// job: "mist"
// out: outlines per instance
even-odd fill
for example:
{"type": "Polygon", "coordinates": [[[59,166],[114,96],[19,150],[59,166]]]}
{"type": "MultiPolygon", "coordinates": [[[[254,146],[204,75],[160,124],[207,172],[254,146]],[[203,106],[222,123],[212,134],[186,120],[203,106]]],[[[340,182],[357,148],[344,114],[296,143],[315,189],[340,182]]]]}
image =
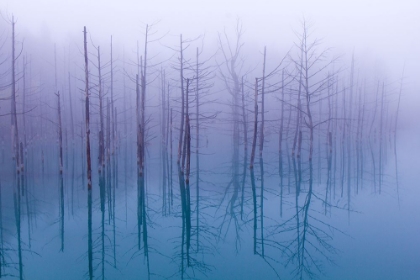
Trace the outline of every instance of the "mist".
{"type": "Polygon", "coordinates": [[[417,237],[420,233],[417,173],[420,134],[417,123],[420,85],[417,68],[420,62],[419,4],[412,1],[316,1],[263,1],[251,4],[238,1],[157,1],[147,4],[128,1],[74,1],[67,3],[47,0],[35,1],[5,1],[0,6],[0,108],[1,153],[0,164],[0,275],[6,279],[262,279],[417,279],[420,272],[417,263],[420,258],[417,237]]]}

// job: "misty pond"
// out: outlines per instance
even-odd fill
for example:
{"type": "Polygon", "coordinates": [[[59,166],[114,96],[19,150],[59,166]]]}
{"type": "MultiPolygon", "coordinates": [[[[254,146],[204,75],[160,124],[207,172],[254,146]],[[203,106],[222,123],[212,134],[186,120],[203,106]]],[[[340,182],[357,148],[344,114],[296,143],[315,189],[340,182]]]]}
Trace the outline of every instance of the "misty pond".
{"type": "Polygon", "coordinates": [[[0,249],[0,277],[6,279],[187,279],[420,279],[419,134],[408,125],[399,125],[399,113],[403,78],[388,79],[373,75],[358,66],[358,57],[352,57],[350,66],[340,66],[350,60],[331,58],[310,39],[305,24],[294,49],[283,58],[274,58],[265,48],[257,63],[250,58],[248,73],[243,67],[240,28],[230,37],[219,37],[217,64],[192,47],[195,42],[180,38],[180,47],[173,48],[167,64],[157,62],[157,56],[147,52],[149,26],[145,30],[145,49],[124,60],[116,60],[113,53],[112,36],[105,51],[87,40],[86,30],[71,55],[51,46],[49,63],[15,54],[14,23],[12,19],[13,34],[5,41],[14,47],[6,60],[12,67],[0,65],[6,74],[1,92],[0,249]]]}
{"type": "Polygon", "coordinates": [[[143,184],[137,176],[135,155],[124,141],[112,154],[101,177],[98,172],[94,172],[92,187],[92,199],[89,203],[81,146],[68,144],[63,175],[58,177],[54,163],[58,155],[56,149],[50,149],[48,143],[41,143],[28,154],[26,171],[15,177],[3,169],[1,187],[1,273],[7,280],[13,276],[23,279],[89,279],[89,258],[92,259],[92,275],[94,279],[419,279],[419,249],[418,197],[420,193],[417,186],[419,159],[411,156],[412,151],[418,149],[417,144],[410,135],[404,135],[404,141],[397,145],[398,157],[408,159],[396,161],[392,142],[388,142],[382,162],[378,161],[378,151],[373,151],[376,162],[373,162],[368,148],[360,150],[364,158],[346,157],[343,171],[340,154],[330,158],[314,159],[314,168],[290,156],[267,152],[264,157],[257,157],[253,170],[249,170],[249,160],[242,152],[229,149],[220,152],[220,136],[208,139],[208,146],[202,147],[200,156],[194,155],[191,159],[191,174],[188,188],[176,168],[176,160],[163,150],[161,156],[147,158],[148,167],[143,184]],[[43,150],[45,161],[37,163],[37,156],[41,156],[43,150]],[[349,171],[345,165],[349,162],[356,167],[349,171]],[[309,172],[313,172],[313,180],[309,182],[309,172]],[[88,211],[92,211],[92,218],[88,220],[88,211]]]}

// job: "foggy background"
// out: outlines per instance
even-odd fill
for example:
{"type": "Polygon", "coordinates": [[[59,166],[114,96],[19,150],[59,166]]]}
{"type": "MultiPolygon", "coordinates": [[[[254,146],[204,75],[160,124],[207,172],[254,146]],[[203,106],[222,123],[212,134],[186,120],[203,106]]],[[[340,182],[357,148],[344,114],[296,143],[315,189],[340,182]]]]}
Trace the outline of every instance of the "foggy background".
{"type": "MultiPolygon", "coordinates": [[[[410,0],[396,1],[390,0],[322,1],[262,1],[252,3],[247,1],[208,1],[161,1],[86,1],[82,0],[66,1],[41,0],[37,1],[25,0],[2,0],[0,9],[4,19],[10,19],[13,14],[17,20],[17,39],[25,41],[24,48],[27,53],[37,45],[43,46],[57,44],[58,50],[76,45],[81,46],[83,25],[87,27],[92,42],[96,45],[109,45],[109,39],[112,34],[117,61],[122,59],[122,49],[129,55],[134,54],[138,40],[142,45],[145,24],[155,24],[156,38],[160,38],[159,42],[151,45],[151,52],[161,57],[166,55],[167,46],[176,47],[180,33],[185,38],[194,38],[204,35],[204,48],[208,51],[215,51],[218,47],[217,35],[225,29],[233,31],[238,18],[243,24],[245,48],[254,56],[256,61],[261,61],[263,48],[267,46],[268,58],[274,54],[280,58],[291,48],[301,30],[301,23],[303,18],[312,25],[312,38],[322,39],[323,47],[331,48],[334,55],[342,55],[342,61],[350,66],[351,55],[354,50],[357,70],[361,68],[390,82],[400,79],[405,64],[405,75],[401,114],[402,121],[417,111],[415,105],[420,101],[416,89],[420,87],[418,66],[420,62],[420,18],[418,14],[420,2],[410,0]],[[404,108],[411,109],[408,113],[404,108]]],[[[3,33],[11,28],[6,21],[0,19],[0,29],[3,33]]]]}
{"type": "MultiPolygon", "coordinates": [[[[146,117],[151,119],[147,159],[152,185],[160,183],[159,155],[160,95],[160,68],[164,67],[170,87],[171,105],[174,109],[174,128],[179,125],[179,35],[185,40],[197,38],[185,52],[185,59],[194,64],[196,46],[203,50],[202,61],[207,60],[212,72],[209,84],[214,84],[200,102],[204,104],[201,113],[206,114],[222,111],[214,121],[201,126],[203,158],[201,169],[208,170],[218,169],[211,177],[210,191],[217,185],[224,192],[227,187],[225,170],[229,168],[232,132],[231,97],[222,81],[220,72],[216,65],[225,63],[220,50],[219,33],[226,47],[224,32],[232,44],[236,41],[235,27],[239,19],[242,26],[244,47],[241,53],[245,66],[239,74],[247,73],[246,80],[252,85],[254,77],[261,77],[264,46],[267,46],[267,73],[274,69],[289,51],[292,58],[298,57],[297,45],[301,40],[303,19],[310,27],[310,41],[320,39],[319,51],[330,49],[326,63],[335,57],[341,57],[331,67],[333,71],[340,69],[338,86],[345,88],[350,82],[352,54],[355,60],[355,82],[366,97],[366,119],[370,123],[364,125],[368,142],[372,133],[372,159],[387,152],[389,159],[378,174],[385,176],[383,196],[374,196],[371,188],[365,188],[366,196],[341,195],[340,203],[347,203],[349,213],[340,212],[333,218],[346,232],[350,226],[350,210],[360,211],[361,215],[352,215],[351,223],[354,228],[350,235],[363,241],[355,245],[346,239],[340,241],[351,256],[341,262],[351,265],[337,268],[336,275],[342,275],[345,269],[350,276],[356,270],[366,273],[375,270],[386,276],[397,267],[408,274],[417,271],[419,225],[418,220],[418,158],[412,155],[418,153],[419,133],[418,129],[420,76],[420,30],[420,1],[261,1],[257,2],[208,0],[202,1],[92,1],[84,0],[60,1],[0,0],[0,61],[6,60],[0,69],[0,101],[0,130],[2,134],[3,162],[10,163],[10,113],[11,21],[12,14],[16,22],[17,55],[23,50],[17,61],[18,103],[21,109],[23,71],[28,75],[26,108],[31,111],[27,114],[29,126],[25,129],[34,140],[29,152],[33,156],[29,162],[31,185],[39,185],[48,190],[57,187],[57,108],[55,91],[59,89],[62,93],[63,123],[70,124],[70,104],[74,105],[76,135],[77,152],[73,152],[70,140],[70,129],[65,130],[66,147],[71,151],[65,157],[65,189],[75,189],[83,208],[86,200],[83,159],[83,128],[82,97],[84,93],[83,52],[83,26],[87,26],[90,67],[92,150],[95,166],[97,162],[99,121],[97,88],[96,47],[100,46],[104,72],[103,89],[107,99],[110,94],[110,40],[112,35],[115,73],[114,82],[115,100],[118,110],[118,131],[124,131],[125,153],[120,154],[129,167],[121,164],[121,172],[135,173],[134,141],[135,77],[137,69],[137,47],[142,56],[144,49],[144,35],[146,24],[152,25],[148,50],[148,83],[146,117]],[[399,120],[398,149],[400,169],[401,175],[401,209],[395,193],[393,154],[377,142],[379,116],[376,122],[375,132],[367,131],[378,107],[378,94],[381,83],[385,84],[385,112],[388,130],[382,134],[390,136],[403,69],[404,75],[399,120]],[[41,148],[45,150],[47,178],[45,186],[39,162],[41,148]],[[58,88],[54,88],[55,64],[55,47],[57,60],[58,88]],[[30,60],[28,69],[22,71],[23,57],[30,60]],[[377,260],[377,266],[372,265],[359,256],[377,260]],[[384,265],[391,257],[405,263],[401,265],[391,261],[384,265]],[[361,262],[362,268],[354,269],[355,259],[361,262]],[[74,180],[75,174],[83,174],[74,180]]],[[[277,165],[273,163],[273,155],[277,157],[278,125],[281,104],[278,92],[267,94],[266,115],[271,124],[267,126],[266,156],[267,180],[277,180],[277,165]]],[[[222,265],[229,264],[229,269],[248,275],[241,260],[236,268],[233,264],[238,255],[226,257],[232,261],[216,260],[222,265]]],[[[70,222],[66,229],[66,237],[75,232],[85,234],[78,223],[70,222]]],[[[14,166],[8,165],[0,173],[2,181],[11,181],[14,166]]],[[[277,213],[278,199],[266,204],[267,213],[277,213]]],[[[246,94],[248,110],[252,112],[253,90],[249,87],[246,94]]],[[[155,238],[176,231],[165,231],[158,227],[151,235],[155,238]]],[[[28,272],[41,270],[36,262],[27,262],[28,272]]],[[[5,195],[7,209],[12,209],[11,191],[5,195]]],[[[319,170],[326,170],[323,155],[320,151],[316,161],[322,159],[319,170]]],[[[55,192],[47,193],[54,198],[42,197],[46,201],[59,202],[55,192]]],[[[87,268],[85,259],[78,270],[82,274],[87,268]]],[[[337,102],[341,119],[341,91],[337,102]]],[[[370,165],[365,165],[365,174],[371,175],[370,165]]],[[[283,67],[293,69],[294,65],[288,61],[283,67]]],[[[128,209],[135,209],[133,194],[131,204],[128,209]]],[[[98,184],[94,166],[94,187],[98,184]]],[[[193,75],[190,70],[184,77],[190,79],[193,75]]],[[[149,205],[159,207],[157,199],[149,205]]],[[[68,262],[63,260],[62,265],[69,269],[68,262]]],[[[78,247],[80,256],[86,248],[78,247]]],[[[76,254],[67,258],[71,261],[77,258],[76,254]]],[[[124,206],[127,212],[127,189],[124,206]]],[[[116,202],[125,197],[122,191],[116,202]]],[[[57,248],[50,245],[49,250],[56,252],[57,248]]],[[[304,142],[306,148],[308,140],[306,132],[304,142]]],[[[280,74],[272,79],[279,82],[280,74]]],[[[174,130],[174,141],[179,134],[174,130]]],[[[366,179],[372,186],[372,177],[366,179]]],[[[80,218],[87,216],[81,210],[80,218]]],[[[319,129],[319,136],[326,130],[319,129]]],[[[44,209],[52,209],[55,203],[44,209]]],[[[323,120],[318,114],[316,121],[323,120]]]]}

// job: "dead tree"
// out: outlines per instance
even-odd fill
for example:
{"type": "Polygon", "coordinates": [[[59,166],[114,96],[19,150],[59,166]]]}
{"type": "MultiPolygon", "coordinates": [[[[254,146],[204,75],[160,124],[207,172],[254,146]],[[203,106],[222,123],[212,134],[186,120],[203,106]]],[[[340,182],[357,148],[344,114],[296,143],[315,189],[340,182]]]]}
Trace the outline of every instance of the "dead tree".
{"type": "MultiPolygon", "coordinates": [[[[139,156],[138,161],[139,159],[139,172],[140,176],[143,176],[144,172],[145,148],[145,134],[146,130],[145,109],[146,95],[147,85],[147,81],[148,47],[149,40],[148,37],[150,28],[149,25],[146,25],[145,35],[144,52],[144,58],[140,57],[139,65],[140,69],[140,88],[138,88],[137,93],[138,95],[141,91],[141,95],[140,98],[137,94],[137,102],[138,125],[137,123],[138,129],[138,145],[140,150],[138,154],[139,156]]],[[[137,77],[137,84],[139,82],[137,77]]]]}
{"type": "Polygon", "coordinates": [[[87,42],[86,37],[87,33],[86,31],[86,27],[84,27],[84,49],[85,71],[85,109],[86,143],[86,149],[87,167],[88,189],[89,191],[92,187],[92,178],[91,169],[92,171],[91,162],[91,158],[90,135],[90,110],[89,97],[90,96],[89,89],[89,74],[88,59],[87,42]]]}
{"type": "Polygon", "coordinates": [[[99,172],[102,172],[105,165],[105,142],[104,137],[105,133],[104,126],[104,122],[103,101],[102,76],[101,70],[101,62],[100,49],[99,45],[97,49],[98,65],[98,85],[99,107],[100,128],[99,135],[99,165],[98,163],[99,172]]]}
{"type": "Polygon", "coordinates": [[[74,136],[75,138],[74,124],[73,107],[72,97],[71,82],[71,75],[69,71],[68,76],[68,86],[69,84],[68,91],[69,99],[70,111],[71,127],[72,139],[72,143],[74,147],[74,140],[75,142],[74,136]]]}
{"type": "Polygon", "coordinates": [[[265,94],[266,70],[266,47],[264,47],[263,64],[263,68],[261,90],[261,121],[260,132],[260,136],[259,151],[261,157],[262,153],[264,144],[264,139],[265,119],[265,94]]]}
{"type": "Polygon", "coordinates": [[[253,137],[251,154],[250,163],[250,169],[253,169],[254,160],[255,156],[256,143],[257,139],[258,119],[258,78],[255,78],[255,85],[254,104],[254,126],[253,137]]]}
{"type": "Polygon", "coordinates": [[[93,279],[93,261],[92,226],[92,172],[91,159],[90,136],[90,128],[89,95],[89,73],[88,62],[87,39],[87,34],[86,27],[84,27],[84,47],[85,81],[85,109],[86,143],[86,152],[87,166],[87,170],[88,186],[87,184],[88,192],[88,261],[88,265],[89,279],[93,279]]]}
{"type": "Polygon", "coordinates": [[[303,97],[305,102],[304,108],[300,108],[300,97],[298,97],[298,112],[303,113],[303,119],[309,131],[309,152],[308,157],[310,162],[312,161],[314,148],[314,135],[315,127],[319,126],[324,121],[314,122],[312,106],[328,97],[325,94],[325,90],[328,86],[328,82],[331,76],[324,72],[337,58],[328,59],[329,49],[318,51],[319,41],[317,40],[310,41],[309,34],[309,28],[304,20],[302,33],[300,37],[301,42],[298,48],[299,57],[295,60],[293,60],[299,75],[299,96],[302,88],[303,97]]]}
{"type": "Polygon", "coordinates": [[[61,175],[63,172],[63,145],[62,126],[62,121],[61,106],[60,97],[60,93],[59,90],[56,94],[57,98],[57,106],[58,116],[58,129],[59,147],[59,169],[61,175]]]}
{"type": "Polygon", "coordinates": [[[11,23],[12,27],[12,76],[11,85],[12,89],[11,96],[11,136],[12,150],[14,153],[14,158],[16,166],[16,171],[19,173],[22,167],[20,161],[19,152],[19,144],[18,124],[17,117],[16,94],[16,63],[17,59],[15,51],[15,26],[16,20],[15,22],[13,15],[12,17],[11,23]]]}
{"type": "Polygon", "coordinates": [[[184,98],[185,93],[184,90],[184,54],[183,56],[184,49],[183,45],[182,34],[180,36],[180,76],[181,96],[181,116],[180,131],[178,145],[178,157],[177,161],[179,164],[181,159],[182,153],[182,147],[183,143],[182,142],[184,130],[184,109],[185,105],[184,98]]]}
{"type": "Polygon", "coordinates": [[[218,65],[220,74],[227,90],[232,98],[233,131],[234,162],[238,162],[239,158],[239,154],[237,150],[240,144],[239,136],[240,126],[240,113],[239,108],[241,107],[240,102],[241,88],[240,73],[243,66],[243,62],[240,56],[243,45],[242,38],[243,33],[241,24],[238,21],[236,28],[236,41],[232,45],[226,32],[224,34],[224,40],[219,33],[219,42],[220,50],[223,56],[223,63],[218,65]]]}

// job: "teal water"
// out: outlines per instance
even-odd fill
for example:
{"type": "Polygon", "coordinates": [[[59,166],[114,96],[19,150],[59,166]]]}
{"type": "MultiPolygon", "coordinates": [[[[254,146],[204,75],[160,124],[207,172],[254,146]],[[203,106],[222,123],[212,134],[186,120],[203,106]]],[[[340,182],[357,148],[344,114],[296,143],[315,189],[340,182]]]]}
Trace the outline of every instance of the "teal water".
{"type": "Polygon", "coordinates": [[[397,145],[398,157],[397,165],[391,148],[386,153],[380,177],[378,164],[374,170],[369,157],[365,156],[363,172],[357,173],[356,157],[353,153],[350,177],[346,167],[343,180],[340,165],[329,170],[327,158],[315,159],[312,168],[312,181],[310,175],[311,168],[307,160],[302,160],[300,170],[287,155],[283,156],[283,177],[279,171],[279,158],[277,153],[265,152],[263,158],[257,156],[252,174],[241,151],[236,163],[231,156],[214,154],[214,146],[203,148],[200,157],[200,169],[196,169],[196,156],[192,156],[192,169],[188,199],[184,201],[174,158],[171,173],[164,171],[161,158],[148,158],[143,201],[138,196],[136,169],[133,156],[126,157],[123,148],[116,154],[102,186],[95,168],[92,195],[92,243],[88,242],[88,205],[86,181],[77,149],[69,152],[64,172],[62,193],[60,177],[54,170],[54,161],[45,164],[44,170],[29,155],[29,167],[23,176],[14,177],[6,170],[2,177],[1,273],[4,279],[89,279],[88,260],[88,246],[92,248],[92,279],[419,279],[420,271],[420,210],[418,180],[419,159],[413,156],[413,151],[418,151],[415,137],[406,137],[397,145]]]}

